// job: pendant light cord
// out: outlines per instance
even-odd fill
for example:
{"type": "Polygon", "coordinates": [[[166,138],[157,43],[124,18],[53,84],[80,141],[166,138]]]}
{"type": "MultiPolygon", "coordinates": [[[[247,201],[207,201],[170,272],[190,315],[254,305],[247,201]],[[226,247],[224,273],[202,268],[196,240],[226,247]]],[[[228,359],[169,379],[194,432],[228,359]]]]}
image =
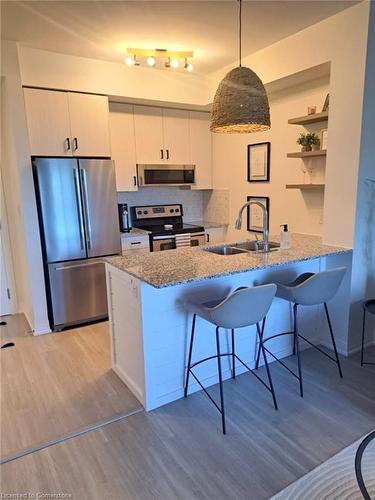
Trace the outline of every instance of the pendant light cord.
{"type": "Polygon", "coordinates": [[[240,68],[242,66],[241,62],[242,56],[242,49],[241,45],[242,33],[242,0],[239,0],[239,64],[240,68]]]}

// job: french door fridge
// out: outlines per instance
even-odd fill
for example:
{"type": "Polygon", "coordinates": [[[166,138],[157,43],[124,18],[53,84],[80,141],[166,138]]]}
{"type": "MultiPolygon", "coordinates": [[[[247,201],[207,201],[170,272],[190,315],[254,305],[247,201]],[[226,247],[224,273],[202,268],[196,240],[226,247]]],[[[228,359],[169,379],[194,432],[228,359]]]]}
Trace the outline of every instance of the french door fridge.
{"type": "Polygon", "coordinates": [[[33,158],[33,165],[43,252],[50,323],[53,330],[60,330],[66,326],[107,318],[107,306],[104,262],[100,257],[121,253],[121,246],[117,210],[117,201],[114,166],[112,160],[54,158],[33,158]]]}

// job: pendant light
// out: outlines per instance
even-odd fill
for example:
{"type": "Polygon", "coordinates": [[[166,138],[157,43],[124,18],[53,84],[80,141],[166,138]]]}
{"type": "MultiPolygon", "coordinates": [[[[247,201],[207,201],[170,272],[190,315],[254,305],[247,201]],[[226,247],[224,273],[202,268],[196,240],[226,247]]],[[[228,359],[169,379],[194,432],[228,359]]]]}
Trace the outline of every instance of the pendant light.
{"type": "Polygon", "coordinates": [[[211,131],[219,133],[248,133],[264,131],[270,129],[270,118],[268,98],[263,84],[259,77],[249,68],[243,67],[241,63],[242,53],[241,41],[242,29],[242,0],[239,0],[239,66],[230,71],[219,84],[213,101],[211,117],[211,131]]]}

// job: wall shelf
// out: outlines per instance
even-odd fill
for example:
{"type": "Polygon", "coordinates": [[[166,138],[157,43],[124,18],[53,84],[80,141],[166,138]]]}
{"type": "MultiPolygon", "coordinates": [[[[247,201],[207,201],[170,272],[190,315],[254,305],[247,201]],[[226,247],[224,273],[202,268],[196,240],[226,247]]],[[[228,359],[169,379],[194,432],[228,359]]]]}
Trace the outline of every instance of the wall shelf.
{"type": "Polygon", "coordinates": [[[287,153],[287,157],[290,158],[309,158],[313,157],[326,156],[327,152],[327,150],[317,150],[313,151],[301,152],[287,153]]]}
{"type": "Polygon", "coordinates": [[[323,189],[325,188],[325,184],[287,184],[286,187],[286,189],[299,189],[314,190],[323,189]]]}
{"type": "Polygon", "coordinates": [[[312,114],[290,119],[288,121],[289,124],[302,125],[307,125],[323,121],[328,121],[328,111],[324,111],[324,112],[312,114]]]}

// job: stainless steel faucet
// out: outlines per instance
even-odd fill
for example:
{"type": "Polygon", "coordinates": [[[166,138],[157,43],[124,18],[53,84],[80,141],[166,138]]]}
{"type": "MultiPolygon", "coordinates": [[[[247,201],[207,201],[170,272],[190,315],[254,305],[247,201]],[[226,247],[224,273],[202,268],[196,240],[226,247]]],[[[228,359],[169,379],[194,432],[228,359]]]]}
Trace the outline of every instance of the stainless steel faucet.
{"type": "Polygon", "coordinates": [[[239,213],[237,219],[235,223],[235,229],[240,231],[242,224],[242,214],[244,209],[252,205],[257,205],[262,209],[263,213],[263,230],[262,228],[263,235],[263,239],[262,243],[264,252],[269,252],[269,242],[268,219],[268,212],[266,207],[262,203],[255,201],[251,201],[246,203],[240,208],[239,213]]]}

